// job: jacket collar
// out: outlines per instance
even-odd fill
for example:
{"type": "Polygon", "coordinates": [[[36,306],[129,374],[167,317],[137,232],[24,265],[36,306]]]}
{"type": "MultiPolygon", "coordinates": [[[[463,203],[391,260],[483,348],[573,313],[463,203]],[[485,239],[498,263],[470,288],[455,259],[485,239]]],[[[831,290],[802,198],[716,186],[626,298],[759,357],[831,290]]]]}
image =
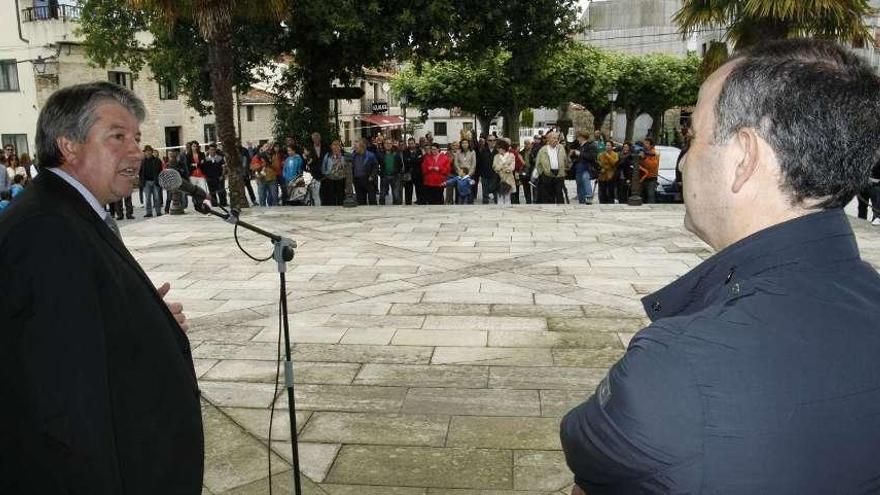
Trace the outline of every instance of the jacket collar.
{"type": "Polygon", "coordinates": [[[744,281],[765,272],[785,266],[793,268],[797,265],[813,267],[822,267],[845,261],[860,260],[860,255],[854,234],[843,209],[833,209],[815,213],[779,224],[754,234],[730,246],[704,262],[668,286],[641,300],[649,319],[653,321],[663,318],[693,314],[715,303],[719,289],[731,286],[731,294],[738,295],[741,291],[739,281],[744,281]]]}

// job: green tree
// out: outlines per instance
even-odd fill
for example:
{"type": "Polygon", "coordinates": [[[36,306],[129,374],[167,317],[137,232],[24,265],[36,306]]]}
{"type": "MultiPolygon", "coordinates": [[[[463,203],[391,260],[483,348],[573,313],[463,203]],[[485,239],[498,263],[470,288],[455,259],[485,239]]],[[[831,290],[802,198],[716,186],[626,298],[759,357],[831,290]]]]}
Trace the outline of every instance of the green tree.
{"type": "Polygon", "coordinates": [[[233,2],[226,0],[84,0],[80,31],[84,36],[87,55],[98,65],[125,64],[137,73],[147,62],[160,81],[173,81],[181,84],[190,105],[202,112],[214,110],[218,136],[226,151],[231,205],[237,208],[247,207],[235,126],[233,96],[234,87],[244,87],[253,80],[252,68],[272,46],[271,35],[286,10],[283,0],[240,0],[233,2]],[[150,45],[142,45],[138,33],[149,32],[153,39],[150,45]],[[204,104],[205,99],[213,103],[209,106],[204,104]]]}
{"type": "Polygon", "coordinates": [[[289,28],[279,40],[286,52],[292,54],[292,62],[283,79],[279,93],[279,117],[276,123],[276,134],[293,136],[303,140],[309,132],[330,133],[330,91],[333,80],[345,85],[362,76],[365,67],[378,68],[390,60],[414,60],[418,62],[433,58],[450,56],[456,35],[468,24],[464,17],[468,11],[457,7],[457,3],[465,4],[465,0],[367,0],[356,2],[349,0],[326,0],[319,2],[307,0],[293,0],[289,28]]]}
{"type": "Polygon", "coordinates": [[[691,105],[696,102],[699,85],[699,69],[700,59],[694,56],[683,58],[662,54],[654,54],[645,56],[625,56],[620,63],[621,72],[617,80],[620,107],[626,112],[627,120],[625,140],[633,139],[635,120],[641,113],[648,113],[652,118],[652,133],[655,137],[659,135],[662,117],[666,110],[679,106],[691,105]]]}
{"type": "MultiPolygon", "coordinates": [[[[865,21],[868,16],[875,13],[868,0],[715,0],[683,0],[681,9],[675,14],[674,19],[683,34],[688,35],[698,30],[720,27],[726,30],[726,39],[734,43],[736,51],[771,40],[793,37],[813,36],[858,45],[872,41],[872,34],[865,21]]],[[[706,57],[704,72],[711,72],[726,60],[726,48],[717,47],[712,57],[706,57]]]]}
{"type": "Polygon", "coordinates": [[[574,44],[559,55],[548,66],[545,79],[558,85],[556,98],[562,101],[580,104],[592,114],[594,128],[598,130],[610,112],[610,102],[607,95],[615,86],[620,74],[620,61],[623,56],[581,44],[574,44]]]}
{"type": "Polygon", "coordinates": [[[510,82],[505,72],[506,64],[510,57],[508,53],[500,52],[494,55],[487,55],[479,59],[466,59],[459,61],[446,60],[433,63],[426,63],[421,66],[410,65],[392,80],[392,89],[396,95],[408,94],[412,106],[426,109],[458,107],[476,116],[482,129],[488,129],[491,120],[508,107],[508,91],[510,82]]]}

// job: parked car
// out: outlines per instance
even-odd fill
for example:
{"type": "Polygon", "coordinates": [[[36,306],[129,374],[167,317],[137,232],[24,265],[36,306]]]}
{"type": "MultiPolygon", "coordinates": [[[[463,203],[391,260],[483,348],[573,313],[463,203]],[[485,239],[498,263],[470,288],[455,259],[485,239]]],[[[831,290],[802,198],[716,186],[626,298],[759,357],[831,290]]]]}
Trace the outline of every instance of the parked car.
{"type": "Polygon", "coordinates": [[[657,201],[661,203],[679,203],[683,202],[682,187],[681,182],[676,181],[677,162],[681,152],[680,148],[669,146],[658,146],[655,147],[660,156],[660,160],[657,189],[657,201]]]}

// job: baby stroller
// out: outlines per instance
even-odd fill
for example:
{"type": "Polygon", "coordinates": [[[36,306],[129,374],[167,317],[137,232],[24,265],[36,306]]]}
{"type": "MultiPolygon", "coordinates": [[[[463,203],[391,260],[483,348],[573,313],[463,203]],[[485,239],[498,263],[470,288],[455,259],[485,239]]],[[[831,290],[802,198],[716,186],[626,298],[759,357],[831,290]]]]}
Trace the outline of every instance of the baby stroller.
{"type": "Polygon", "coordinates": [[[316,183],[309,172],[304,172],[303,174],[293,179],[287,184],[288,192],[288,200],[286,204],[291,205],[314,206],[314,189],[316,183]]]}

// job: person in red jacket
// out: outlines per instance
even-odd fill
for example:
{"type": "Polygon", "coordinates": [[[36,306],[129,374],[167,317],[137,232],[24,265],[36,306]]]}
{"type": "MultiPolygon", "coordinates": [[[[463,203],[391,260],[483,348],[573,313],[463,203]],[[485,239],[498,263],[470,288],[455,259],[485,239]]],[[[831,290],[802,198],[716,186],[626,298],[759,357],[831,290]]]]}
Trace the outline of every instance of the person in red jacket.
{"type": "Polygon", "coordinates": [[[448,177],[451,171],[451,163],[449,157],[445,154],[440,154],[439,145],[435,143],[431,143],[430,148],[430,153],[424,157],[422,164],[422,169],[424,180],[424,187],[427,198],[427,204],[436,205],[443,204],[443,195],[448,177]]]}

